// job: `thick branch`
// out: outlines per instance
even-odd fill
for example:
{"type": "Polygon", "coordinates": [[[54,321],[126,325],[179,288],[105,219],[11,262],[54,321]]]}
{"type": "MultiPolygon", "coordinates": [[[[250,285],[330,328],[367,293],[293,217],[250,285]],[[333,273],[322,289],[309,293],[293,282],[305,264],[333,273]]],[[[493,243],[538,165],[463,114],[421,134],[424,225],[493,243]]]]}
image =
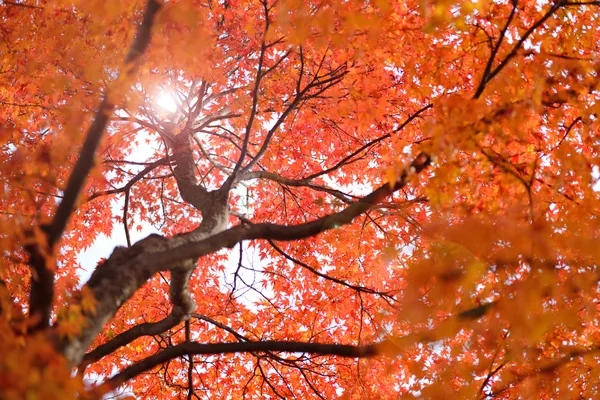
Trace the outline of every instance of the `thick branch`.
{"type": "Polygon", "coordinates": [[[194,260],[217,251],[225,247],[232,247],[243,240],[262,239],[281,240],[286,241],[303,239],[352,222],[354,218],[374,207],[385,198],[405,185],[410,175],[418,173],[430,164],[430,156],[422,152],[415,159],[410,166],[405,169],[393,185],[387,183],[367,196],[338,213],[331,214],[313,221],[293,226],[285,226],[267,223],[251,225],[240,225],[223,231],[221,226],[215,226],[213,221],[203,222],[199,230],[166,239],[154,234],[129,248],[117,248],[105,263],[99,266],[94,272],[86,286],[93,293],[97,300],[95,313],[86,315],[86,327],[78,337],[67,338],[60,348],[73,365],[77,365],[84,352],[108,320],[113,317],[120,306],[131,297],[133,293],[157,272],[172,269],[189,260],[194,260]]]}
{"type": "MultiPolygon", "coordinates": [[[[256,353],[260,352],[269,353],[275,352],[298,353],[306,353],[355,358],[373,357],[381,353],[381,349],[385,347],[390,348],[398,347],[402,339],[393,339],[393,340],[362,346],[279,341],[246,341],[227,343],[204,344],[191,342],[186,342],[176,346],[168,348],[129,367],[111,378],[105,383],[114,388],[119,386],[130,379],[146,371],[175,358],[190,354],[199,355],[212,355],[236,353],[256,353]]],[[[477,308],[458,314],[458,318],[462,318],[475,319],[482,317],[486,312],[473,312],[474,310],[481,311],[477,308]]],[[[205,316],[193,315],[205,320],[231,332],[239,339],[247,339],[229,328],[205,316]]],[[[427,335],[410,336],[402,343],[410,343],[416,340],[427,341],[427,335]]],[[[581,352],[573,355],[580,356],[581,352]]]]}
{"type": "Polygon", "coordinates": [[[189,314],[196,310],[197,306],[191,296],[189,289],[189,280],[195,267],[195,262],[192,260],[186,260],[179,265],[178,267],[171,270],[170,294],[170,298],[175,310],[184,315],[187,321],[189,314]]]}
{"type": "MultiPolygon", "coordinates": [[[[27,246],[26,248],[30,255],[30,264],[33,270],[29,304],[29,313],[38,319],[36,328],[44,328],[48,326],[53,295],[53,267],[47,265],[48,255],[53,253],[53,248],[62,235],[73,211],[86,179],[94,165],[95,153],[115,105],[110,98],[111,93],[107,92],[104,97],[95,116],[94,120],[88,131],[78,159],[69,178],[63,197],[50,224],[44,227],[46,238],[46,244],[35,243],[27,246]]],[[[132,76],[136,70],[142,55],[150,44],[151,30],[155,16],[161,5],[155,0],[149,0],[147,6],[143,21],[139,28],[134,42],[125,60],[125,76],[132,76]]]]}
{"type": "Polygon", "coordinates": [[[575,6],[576,7],[580,6],[593,5],[600,6],[600,1],[583,1],[579,2],[567,2],[563,3],[563,6],[567,6],[571,7],[575,6]]]}
{"type": "Polygon", "coordinates": [[[303,224],[288,226],[266,223],[250,225],[240,225],[196,243],[185,243],[178,247],[170,254],[163,253],[155,255],[155,260],[165,262],[174,257],[178,260],[203,256],[211,253],[223,247],[232,247],[242,240],[265,239],[287,241],[303,239],[337,227],[351,223],[353,219],[372,208],[384,199],[405,185],[410,174],[417,174],[429,165],[430,159],[426,153],[420,153],[409,167],[404,170],[398,180],[392,185],[387,183],[380,187],[370,194],[343,210],[303,224]]]}
{"type": "Polygon", "coordinates": [[[195,162],[192,147],[192,134],[190,130],[189,132],[182,132],[177,135],[176,145],[173,149],[173,154],[176,164],[173,171],[175,175],[181,197],[186,202],[202,212],[204,215],[206,212],[206,199],[208,192],[202,185],[198,183],[195,174],[196,163],[195,162]]]}
{"type": "Polygon", "coordinates": [[[175,358],[189,354],[202,355],[210,355],[239,353],[272,352],[306,353],[354,358],[365,358],[377,355],[379,344],[374,344],[363,346],[358,346],[334,344],[325,344],[298,342],[265,341],[261,342],[243,342],[206,344],[187,342],[168,348],[129,367],[114,376],[105,383],[114,389],[127,381],[144,372],[175,358]]]}

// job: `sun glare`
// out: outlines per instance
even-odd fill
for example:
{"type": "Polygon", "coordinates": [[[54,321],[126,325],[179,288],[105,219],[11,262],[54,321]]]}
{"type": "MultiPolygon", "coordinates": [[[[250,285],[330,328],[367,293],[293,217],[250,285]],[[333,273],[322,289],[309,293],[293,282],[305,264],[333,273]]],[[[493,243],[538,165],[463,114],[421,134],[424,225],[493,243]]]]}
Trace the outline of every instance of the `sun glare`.
{"type": "Polygon", "coordinates": [[[155,102],[157,106],[161,108],[163,110],[169,112],[175,112],[177,109],[177,105],[174,98],[169,94],[163,91],[158,94],[155,98],[155,102]]]}

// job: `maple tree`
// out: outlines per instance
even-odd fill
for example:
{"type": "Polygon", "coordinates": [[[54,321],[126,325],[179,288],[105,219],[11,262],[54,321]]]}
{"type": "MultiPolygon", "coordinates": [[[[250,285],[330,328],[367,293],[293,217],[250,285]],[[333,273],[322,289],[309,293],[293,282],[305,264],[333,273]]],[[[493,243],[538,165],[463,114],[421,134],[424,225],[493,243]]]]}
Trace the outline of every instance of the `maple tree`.
{"type": "Polygon", "coordinates": [[[107,393],[144,398],[449,398],[594,398],[598,392],[600,360],[599,271],[600,82],[600,1],[433,1],[289,0],[157,1],[14,1],[0,3],[1,32],[0,143],[2,147],[0,307],[0,398],[93,398],[107,393]],[[89,278],[83,278],[82,251],[122,231],[127,245],[108,250],[89,278]],[[157,232],[135,242],[134,232],[150,228],[157,232]]]}

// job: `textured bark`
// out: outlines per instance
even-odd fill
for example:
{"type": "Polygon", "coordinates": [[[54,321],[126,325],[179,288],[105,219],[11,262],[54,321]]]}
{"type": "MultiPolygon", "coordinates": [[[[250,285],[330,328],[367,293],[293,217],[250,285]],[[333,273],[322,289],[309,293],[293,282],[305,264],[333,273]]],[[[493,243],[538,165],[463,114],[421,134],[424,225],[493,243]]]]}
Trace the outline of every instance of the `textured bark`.
{"type": "Polygon", "coordinates": [[[80,335],[65,339],[59,347],[72,365],[79,365],[86,350],[108,321],[127,300],[149,279],[159,271],[171,270],[180,275],[175,279],[176,287],[172,287],[171,298],[180,302],[174,306],[189,313],[191,308],[188,301],[187,280],[196,263],[197,259],[225,248],[230,248],[244,240],[263,239],[287,241],[305,238],[351,223],[356,217],[372,208],[391,194],[405,185],[410,175],[418,173],[429,165],[430,159],[427,154],[421,152],[393,185],[387,183],[359,201],[338,212],[307,223],[291,226],[285,226],[273,224],[244,224],[225,230],[227,218],[227,196],[221,191],[208,192],[203,201],[203,206],[207,212],[201,225],[195,231],[170,238],[165,238],[158,235],[151,235],[129,248],[116,248],[108,259],[94,271],[86,286],[96,296],[97,304],[95,312],[86,314],[86,324],[80,335]]]}
{"type": "Polygon", "coordinates": [[[155,260],[157,255],[176,252],[177,247],[189,240],[201,240],[218,233],[225,226],[213,224],[215,217],[187,235],[166,238],[153,234],[129,248],[117,247],[106,261],[98,266],[85,285],[96,298],[97,304],[94,313],[85,314],[86,320],[85,327],[79,336],[69,339],[65,339],[60,345],[60,349],[72,365],[77,365],[81,362],[83,355],[94,339],[101,331],[103,327],[115,314],[120,307],[145,283],[155,274],[161,271],[171,270],[174,276],[171,285],[171,298],[174,304],[176,313],[185,316],[195,310],[195,305],[191,299],[187,287],[188,279],[195,266],[195,259],[191,257],[168,259],[162,255],[155,260]]]}

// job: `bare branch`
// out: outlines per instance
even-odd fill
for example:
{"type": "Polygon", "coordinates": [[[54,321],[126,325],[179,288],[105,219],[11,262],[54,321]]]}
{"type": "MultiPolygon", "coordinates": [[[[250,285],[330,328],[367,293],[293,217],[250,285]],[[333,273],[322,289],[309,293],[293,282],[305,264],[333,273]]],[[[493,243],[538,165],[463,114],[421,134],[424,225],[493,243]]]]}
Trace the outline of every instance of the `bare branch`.
{"type": "Polygon", "coordinates": [[[242,335],[230,327],[215,320],[205,315],[200,314],[196,313],[191,313],[191,317],[199,319],[209,323],[213,325],[230,333],[237,339],[241,341],[251,341],[247,336],[242,335]]]}
{"type": "MultiPolygon", "coordinates": [[[[257,163],[267,150],[271,140],[279,128],[293,110],[297,108],[302,101],[319,94],[323,92],[332,86],[340,82],[346,74],[347,72],[338,68],[330,73],[332,77],[325,79],[320,79],[324,77],[316,77],[297,95],[294,98],[275,122],[271,128],[267,133],[263,142],[259,150],[252,160],[241,170],[245,172],[248,171],[257,163]],[[308,95],[308,91],[316,87],[320,89],[315,93],[308,95]]],[[[232,175],[230,178],[235,182],[238,178],[232,175]]]]}
{"type": "Polygon", "coordinates": [[[126,238],[127,246],[127,247],[131,247],[132,244],[131,241],[128,224],[128,214],[130,195],[130,190],[127,190],[125,193],[124,207],[123,212],[123,225],[126,238]]]}
{"type": "Polygon", "coordinates": [[[426,153],[420,153],[409,167],[404,170],[398,180],[392,185],[387,183],[380,187],[370,194],[343,210],[306,223],[290,226],[265,223],[250,225],[239,225],[198,242],[185,243],[174,248],[174,252],[154,254],[152,263],[166,263],[204,256],[224,247],[231,247],[243,240],[266,239],[288,241],[301,239],[316,235],[327,230],[333,229],[350,223],[357,217],[375,206],[385,198],[406,185],[409,174],[419,173],[429,165],[430,159],[426,153]]]}
{"type": "MultiPolygon", "coordinates": [[[[204,344],[192,342],[187,342],[168,348],[129,367],[109,379],[105,384],[112,388],[116,388],[125,382],[144,372],[172,359],[189,354],[202,355],[210,355],[240,353],[270,353],[275,352],[298,353],[308,353],[320,355],[328,355],[353,358],[363,358],[376,356],[381,353],[381,349],[387,346],[394,348],[401,344],[411,343],[415,340],[422,341],[428,341],[428,335],[415,335],[417,336],[390,340],[363,346],[358,346],[335,344],[325,344],[285,341],[244,341],[229,343],[204,344]],[[403,341],[400,339],[410,339],[403,341]]],[[[565,358],[544,368],[544,371],[563,365],[569,359],[565,358]]],[[[588,353],[583,351],[570,353],[570,357],[582,356],[588,353]]],[[[468,312],[471,310],[459,314],[459,316],[468,312]]],[[[211,323],[217,322],[210,320],[211,323]]]]}

